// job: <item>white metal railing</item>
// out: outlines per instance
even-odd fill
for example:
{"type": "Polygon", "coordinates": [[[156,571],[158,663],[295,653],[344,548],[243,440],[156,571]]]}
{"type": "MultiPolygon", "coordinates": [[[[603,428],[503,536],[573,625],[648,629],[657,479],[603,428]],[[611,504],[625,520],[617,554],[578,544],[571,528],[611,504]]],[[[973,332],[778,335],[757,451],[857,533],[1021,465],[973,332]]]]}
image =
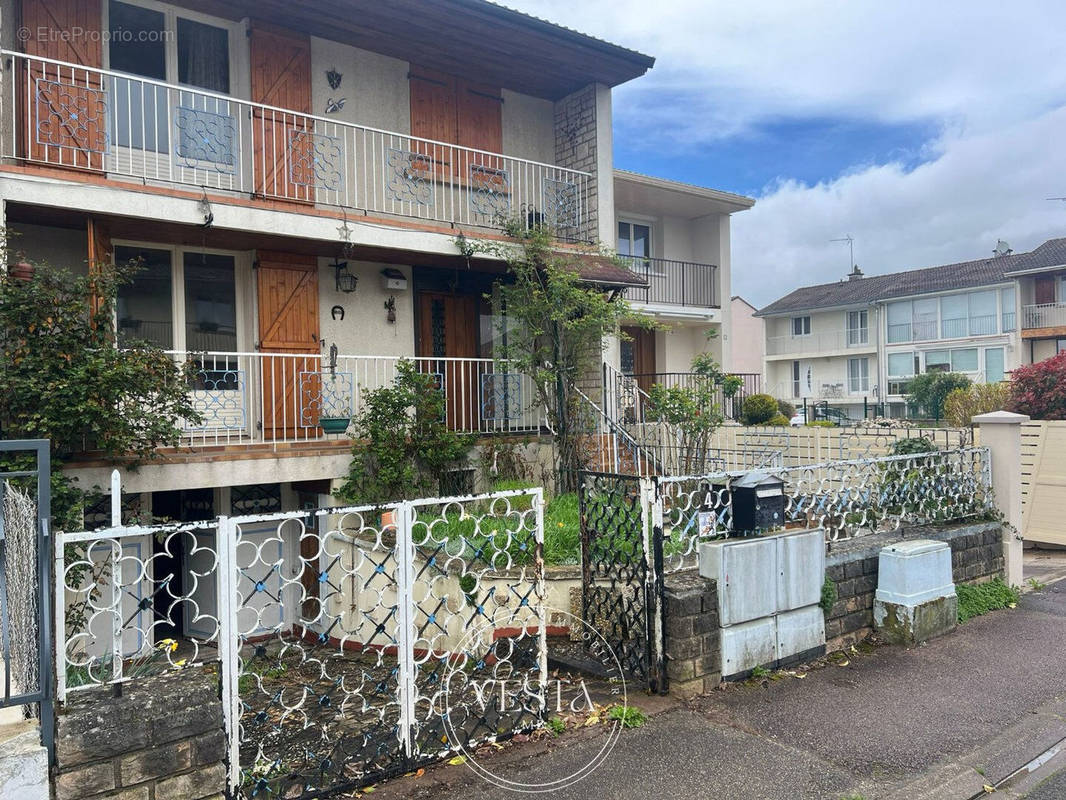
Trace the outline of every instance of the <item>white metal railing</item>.
{"type": "Polygon", "coordinates": [[[1030,329],[1048,327],[1066,326],[1066,303],[1047,303],[1027,305],[1023,306],[1022,311],[1023,329],[1030,329]]]}
{"type": "Polygon", "coordinates": [[[589,239],[589,173],[298,112],[127,74],[1,50],[0,56],[14,64],[6,106],[20,114],[4,140],[3,157],[97,171],[111,176],[179,184],[297,202],[320,204],[443,222],[497,227],[503,219],[519,215],[527,224],[546,223],[563,239],[589,239]]]}
{"type": "MultiPolygon", "coordinates": [[[[318,441],[340,438],[348,428],[347,421],[364,410],[368,394],[375,389],[392,386],[402,357],[339,355],[333,364],[328,356],[315,354],[169,351],[177,362],[189,365],[192,402],[202,421],[182,423],[185,442],[194,445],[249,444],[318,441]]],[[[526,375],[507,371],[506,362],[476,358],[409,358],[419,372],[433,376],[445,395],[446,422],[453,431],[476,433],[538,431],[543,417],[535,402],[534,384],[526,375]]]]}
{"type": "Polygon", "coordinates": [[[798,336],[792,335],[769,337],[766,343],[766,355],[776,355],[806,353],[817,353],[829,350],[841,350],[849,348],[870,347],[869,328],[853,329],[841,329],[816,332],[798,336]]]}

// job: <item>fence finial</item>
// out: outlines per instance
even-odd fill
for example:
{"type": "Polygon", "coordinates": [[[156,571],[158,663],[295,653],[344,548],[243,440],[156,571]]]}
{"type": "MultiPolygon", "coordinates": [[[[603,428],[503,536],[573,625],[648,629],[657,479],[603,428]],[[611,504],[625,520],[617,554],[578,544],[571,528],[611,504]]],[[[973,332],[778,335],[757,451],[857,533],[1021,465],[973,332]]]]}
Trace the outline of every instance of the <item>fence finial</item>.
{"type": "Polygon", "coordinates": [[[121,507],[121,477],[118,469],[114,469],[111,474],[111,527],[120,527],[122,524],[121,507]]]}

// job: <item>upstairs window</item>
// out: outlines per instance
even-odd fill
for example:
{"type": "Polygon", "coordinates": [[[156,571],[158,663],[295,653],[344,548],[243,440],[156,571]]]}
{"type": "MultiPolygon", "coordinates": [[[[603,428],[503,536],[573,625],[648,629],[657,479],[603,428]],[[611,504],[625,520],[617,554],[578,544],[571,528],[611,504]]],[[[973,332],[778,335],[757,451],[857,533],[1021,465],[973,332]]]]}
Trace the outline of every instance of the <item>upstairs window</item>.
{"type": "Polygon", "coordinates": [[[866,310],[848,312],[847,317],[847,342],[848,346],[864,345],[868,343],[868,313],[866,310]]]}
{"type": "Polygon", "coordinates": [[[792,320],[792,334],[794,337],[810,335],[811,331],[811,317],[809,316],[793,317],[792,320]]]}

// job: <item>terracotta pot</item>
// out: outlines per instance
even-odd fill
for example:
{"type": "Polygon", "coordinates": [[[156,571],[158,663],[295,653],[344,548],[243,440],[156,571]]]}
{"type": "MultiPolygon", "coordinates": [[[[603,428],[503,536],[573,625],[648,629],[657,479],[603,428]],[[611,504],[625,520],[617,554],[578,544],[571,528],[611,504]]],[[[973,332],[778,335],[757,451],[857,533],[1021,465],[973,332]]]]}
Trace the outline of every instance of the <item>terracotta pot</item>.
{"type": "Polygon", "coordinates": [[[34,265],[24,261],[11,265],[8,270],[8,274],[12,279],[20,281],[27,281],[32,280],[35,272],[34,265]]]}

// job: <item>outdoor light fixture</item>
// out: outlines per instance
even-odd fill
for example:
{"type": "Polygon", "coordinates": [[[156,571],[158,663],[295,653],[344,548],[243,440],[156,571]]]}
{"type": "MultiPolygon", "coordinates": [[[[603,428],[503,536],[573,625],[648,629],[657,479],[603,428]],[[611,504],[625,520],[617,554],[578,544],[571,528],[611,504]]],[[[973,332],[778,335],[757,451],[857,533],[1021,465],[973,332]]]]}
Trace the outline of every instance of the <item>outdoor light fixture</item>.
{"type": "Polygon", "coordinates": [[[331,266],[336,270],[336,289],[338,292],[351,293],[356,290],[358,280],[358,276],[354,275],[348,271],[348,262],[339,262],[336,258],[334,262],[331,266]]]}

